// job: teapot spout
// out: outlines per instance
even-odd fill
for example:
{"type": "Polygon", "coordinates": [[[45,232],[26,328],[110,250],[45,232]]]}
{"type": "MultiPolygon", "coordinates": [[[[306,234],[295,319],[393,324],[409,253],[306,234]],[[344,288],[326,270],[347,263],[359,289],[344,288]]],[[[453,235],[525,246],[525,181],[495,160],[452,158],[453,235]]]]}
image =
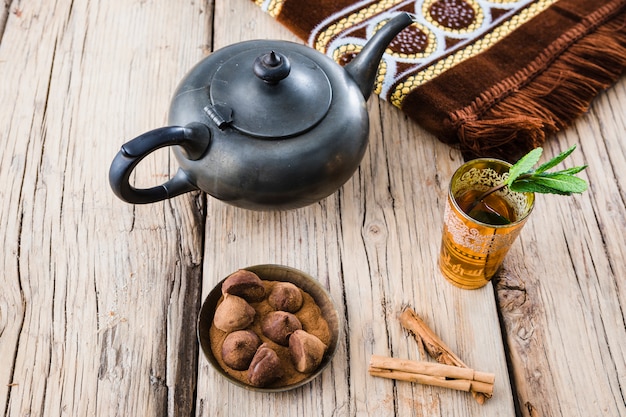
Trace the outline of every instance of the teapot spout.
{"type": "Polygon", "coordinates": [[[400,32],[414,22],[413,18],[409,13],[403,12],[386,23],[367,43],[360,53],[348,64],[344,68],[352,77],[359,87],[366,101],[372,93],[377,72],[381,59],[387,47],[395,37],[400,32]]]}

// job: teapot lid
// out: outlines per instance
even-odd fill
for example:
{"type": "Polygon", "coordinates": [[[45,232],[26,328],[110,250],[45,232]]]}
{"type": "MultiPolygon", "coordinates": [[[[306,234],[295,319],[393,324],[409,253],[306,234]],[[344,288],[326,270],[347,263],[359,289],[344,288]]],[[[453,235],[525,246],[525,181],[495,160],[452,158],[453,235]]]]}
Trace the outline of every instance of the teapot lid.
{"type": "Polygon", "coordinates": [[[210,93],[211,105],[204,109],[213,120],[219,120],[248,135],[265,139],[274,139],[292,137],[303,133],[312,128],[323,119],[329,110],[332,96],[331,84],[326,74],[315,61],[297,52],[289,51],[288,55],[274,51],[259,54],[259,49],[245,51],[232,57],[223,63],[216,71],[210,85],[210,93]]]}

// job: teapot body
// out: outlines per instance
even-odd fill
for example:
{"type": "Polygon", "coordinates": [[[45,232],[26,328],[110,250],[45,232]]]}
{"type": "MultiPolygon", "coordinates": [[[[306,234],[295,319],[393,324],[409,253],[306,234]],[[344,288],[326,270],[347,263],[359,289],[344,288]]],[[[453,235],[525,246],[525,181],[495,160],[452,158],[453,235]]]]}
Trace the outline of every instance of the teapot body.
{"type": "Polygon", "coordinates": [[[409,14],[401,12],[382,26],[367,44],[348,65],[342,67],[323,54],[305,45],[284,41],[261,40],[242,42],[217,50],[199,62],[180,83],[173,96],[168,115],[169,126],[146,132],[123,145],[111,164],[109,182],[115,194],[124,201],[135,204],[151,203],[199,189],[220,200],[239,207],[257,210],[271,210],[299,208],[319,201],[333,193],[351,177],[361,162],[368,144],[369,126],[366,101],[372,91],[379,64],[387,46],[400,31],[414,21],[409,14]],[[129,183],[133,170],[144,157],[157,149],[166,146],[172,147],[180,167],[174,176],[161,185],[145,189],[135,188],[129,183]]]}
{"type": "MultiPolygon", "coordinates": [[[[196,121],[205,124],[211,131],[211,141],[205,154],[198,160],[191,160],[181,146],[173,146],[174,152],[182,170],[196,187],[220,200],[239,207],[258,210],[299,208],[318,201],[333,193],[351,177],[361,161],[368,144],[369,125],[365,98],[348,73],[326,56],[308,47],[289,43],[290,52],[284,54],[289,58],[294,53],[311,56],[326,75],[332,92],[327,110],[321,119],[306,125],[307,130],[294,136],[279,132],[280,137],[257,137],[241,131],[227,123],[220,128],[206,111],[206,106],[220,104],[211,102],[210,85],[206,80],[213,80],[220,67],[219,63],[228,61],[231,57],[243,53],[270,50],[285,51],[285,41],[248,41],[221,49],[198,63],[179,85],[172,100],[169,112],[169,125],[185,126],[196,121]]],[[[267,123],[267,115],[258,114],[258,124],[267,123]]],[[[254,100],[255,91],[248,91],[248,100],[254,100]]],[[[231,116],[235,121],[238,116],[236,109],[231,116]]],[[[304,86],[311,89],[317,86],[304,86]]],[[[228,86],[232,89],[239,86],[228,86]]]]}

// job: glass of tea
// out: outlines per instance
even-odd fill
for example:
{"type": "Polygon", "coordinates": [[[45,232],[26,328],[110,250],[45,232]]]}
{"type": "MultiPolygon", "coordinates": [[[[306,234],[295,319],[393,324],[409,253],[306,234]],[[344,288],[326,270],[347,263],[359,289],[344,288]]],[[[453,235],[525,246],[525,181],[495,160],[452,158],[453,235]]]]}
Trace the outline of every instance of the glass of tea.
{"type": "Polygon", "coordinates": [[[467,289],[475,289],[485,286],[500,267],[507,253],[523,227],[534,205],[534,194],[514,192],[505,187],[497,191],[484,195],[490,190],[506,181],[511,164],[497,159],[476,159],[463,164],[454,174],[451,180],[444,215],[444,223],[439,263],[440,269],[447,280],[459,287],[467,289]]]}

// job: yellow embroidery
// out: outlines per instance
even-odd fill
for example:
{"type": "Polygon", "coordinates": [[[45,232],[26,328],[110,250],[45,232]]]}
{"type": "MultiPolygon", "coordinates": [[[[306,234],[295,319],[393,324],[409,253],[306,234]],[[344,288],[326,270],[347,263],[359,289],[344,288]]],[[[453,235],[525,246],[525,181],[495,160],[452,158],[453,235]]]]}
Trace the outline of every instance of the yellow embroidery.
{"type": "MultiPolygon", "coordinates": [[[[384,93],[395,106],[401,107],[405,97],[418,87],[457,65],[483,52],[559,0],[538,0],[529,5],[525,6],[521,0],[490,0],[491,4],[512,5],[520,3],[519,10],[514,12],[514,7],[509,6],[513,14],[492,28],[482,28],[494,23],[485,22],[487,9],[483,9],[477,0],[463,0],[461,5],[450,14],[446,14],[446,7],[450,6],[442,0],[423,0],[419,6],[417,2],[402,0],[379,0],[342,18],[337,13],[338,20],[323,29],[310,40],[312,47],[323,53],[329,53],[335,61],[339,62],[346,57],[360,53],[363,44],[348,40],[343,44],[337,41],[331,54],[328,50],[330,44],[343,33],[375,16],[387,11],[407,10],[407,6],[420,8],[414,12],[420,14],[421,19],[413,24],[414,28],[426,36],[427,40],[424,44],[424,49],[410,54],[395,51],[390,48],[386,49],[386,59],[395,60],[403,65],[403,72],[412,64],[416,71],[420,65],[426,65],[417,72],[409,72],[399,84],[393,86],[394,78],[401,75],[393,73],[396,69],[390,69],[390,64],[383,59],[379,68],[374,93],[379,94],[384,93]],[[455,51],[451,49],[447,56],[440,51],[445,48],[446,36],[464,42],[472,42],[455,51]],[[434,9],[440,12],[436,17],[430,14],[434,9]],[[440,60],[435,53],[442,54],[440,60]],[[432,55],[431,62],[426,61],[432,55]],[[473,41],[471,36],[478,36],[473,41]],[[421,23],[426,22],[430,27],[421,23]]],[[[275,17],[279,15],[286,0],[254,0],[256,4],[262,7],[271,15],[275,17]]],[[[375,32],[387,20],[378,23],[375,32]]]]}
{"type": "Polygon", "coordinates": [[[320,33],[315,44],[315,49],[321,52],[325,53],[328,45],[334,36],[374,16],[387,10],[405,0],[384,0],[373,4],[368,7],[350,15],[338,21],[329,27],[324,31],[320,33]]]}
{"type": "Polygon", "coordinates": [[[529,7],[524,9],[488,33],[482,38],[462,49],[444,59],[438,61],[419,72],[406,78],[403,82],[398,84],[390,95],[390,102],[400,108],[406,96],[413,90],[419,86],[436,77],[445,71],[478,54],[484,51],[502,39],[516,29],[546,9],[558,0],[541,0],[536,2],[529,7]]]}
{"type": "MultiPolygon", "coordinates": [[[[428,39],[427,46],[424,51],[409,54],[397,52],[389,48],[386,49],[385,54],[403,60],[418,59],[422,59],[433,53],[437,45],[437,40],[433,33],[422,25],[416,24],[411,24],[427,35],[428,39]]],[[[351,43],[347,43],[338,47],[334,50],[333,49],[332,58],[337,62],[339,62],[342,56],[351,54],[356,55],[362,50],[363,46],[351,43]]],[[[385,24],[389,20],[385,20],[380,22],[376,29],[377,30],[385,24]]]]}
{"type": "Polygon", "coordinates": [[[279,15],[282,9],[283,4],[287,0],[270,0],[268,3],[267,0],[254,0],[256,5],[263,8],[264,4],[267,4],[266,12],[271,16],[275,18],[279,15]]]}
{"type": "MultiPolygon", "coordinates": [[[[428,40],[426,47],[423,51],[410,54],[401,53],[394,51],[389,48],[386,49],[385,53],[393,57],[405,60],[410,59],[422,59],[432,54],[436,50],[437,46],[437,39],[434,33],[423,25],[418,23],[414,23],[410,26],[415,28],[419,31],[423,33],[427,36],[428,40]]],[[[389,18],[380,22],[377,26],[375,31],[377,31],[388,22],[389,18]]]]}
{"type": "MultiPolygon", "coordinates": [[[[453,29],[443,25],[438,22],[430,15],[429,11],[430,7],[439,2],[441,0],[425,0],[422,6],[422,15],[432,25],[448,32],[448,33],[463,34],[467,34],[475,31],[482,26],[484,19],[484,14],[482,8],[473,0],[464,0],[474,13],[474,17],[472,23],[468,26],[461,29],[453,29]]],[[[520,0],[513,0],[518,1],[520,0]]]]}

